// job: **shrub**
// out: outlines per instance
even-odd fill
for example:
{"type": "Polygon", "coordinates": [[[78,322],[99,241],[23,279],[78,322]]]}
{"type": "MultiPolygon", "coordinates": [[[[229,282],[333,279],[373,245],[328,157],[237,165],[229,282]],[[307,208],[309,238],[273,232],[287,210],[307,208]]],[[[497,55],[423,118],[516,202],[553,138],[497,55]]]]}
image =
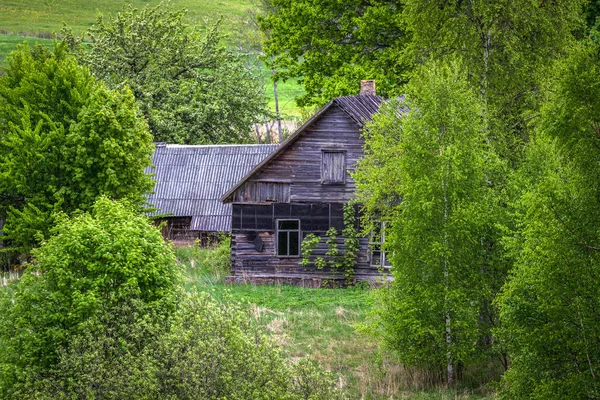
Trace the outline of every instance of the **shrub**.
{"type": "Polygon", "coordinates": [[[0,397],[12,397],[22,384],[33,381],[56,364],[59,348],[68,346],[74,336],[89,328],[96,315],[104,310],[109,313],[121,304],[134,301],[144,305],[144,309],[163,315],[174,309],[180,277],[176,267],[172,248],[162,240],[161,234],[145,217],[138,215],[125,204],[102,198],[96,202],[91,213],[82,213],[72,218],[61,214],[56,217],[58,223],[52,231],[54,235],[34,252],[35,260],[12,290],[0,292],[0,397]]]}
{"type": "Polygon", "coordinates": [[[312,361],[304,360],[294,364],[286,362],[285,357],[257,327],[248,311],[233,304],[224,305],[212,300],[208,294],[188,295],[171,319],[152,319],[137,310],[138,303],[124,303],[113,311],[103,313],[97,322],[103,329],[88,329],[74,337],[69,347],[62,350],[57,367],[31,384],[23,394],[32,398],[157,399],[330,399],[341,397],[334,388],[330,376],[312,361]]]}

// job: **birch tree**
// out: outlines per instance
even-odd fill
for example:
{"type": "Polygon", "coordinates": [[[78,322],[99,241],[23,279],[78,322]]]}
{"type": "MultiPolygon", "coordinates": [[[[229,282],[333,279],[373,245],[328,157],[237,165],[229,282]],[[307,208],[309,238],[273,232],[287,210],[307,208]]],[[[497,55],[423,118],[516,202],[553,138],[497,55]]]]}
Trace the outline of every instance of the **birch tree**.
{"type": "Polygon", "coordinates": [[[524,191],[516,208],[519,220],[517,235],[505,241],[516,257],[514,268],[499,300],[500,314],[504,326],[498,335],[508,346],[512,363],[504,379],[505,396],[511,398],[600,398],[600,323],[598,317],[600,313],[600,198],[600,59],[600,46],[586,43],[575,48],[567,60],[558,64],[545,88],[546,97],[538,127],[535,132],[519,182],[524,191]]]}
{"type": "Polygon", "coordinates": [[[370,214],[377,214],[391,223],[385,245],[392,263],[394,280],[389,290],[383,290],[383,308],[378,312],[379,326],[387,345],[398,353],[403,363],[436,371],[444,365],[447,385],[453,385],[461,366],[467,366],[479,357],[490,358],[489,329],[495,318],[489,307],[495,293],[496,275],[502,275],[490,254],[494,235],[493,222],[496,207],[492,191],[489,187],[488,172],[497,162],[486,142],[485,134],[484,105],[476,92],[469,87],[462,65],[457,62],[448,67],[435,62],[422,69],[409,85],[406,99],[385,109],[366,132],[367,156],[360,163],[356,176],[360,197],[370,214]]]}

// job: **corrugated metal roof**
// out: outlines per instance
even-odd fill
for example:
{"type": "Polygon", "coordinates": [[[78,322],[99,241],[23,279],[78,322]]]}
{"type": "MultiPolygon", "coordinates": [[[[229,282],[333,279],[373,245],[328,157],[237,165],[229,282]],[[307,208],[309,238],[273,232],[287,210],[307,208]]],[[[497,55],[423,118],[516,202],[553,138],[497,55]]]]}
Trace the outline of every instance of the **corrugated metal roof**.
{"type": "Polygon", "coordinates": [[[382,97],[375,95],[359,95],[355,96],[345,96],[334,99],[333,102],[336,104],[344,111],[360,126],[364,126],[364,123],[371,120],[373,115],[378,112],[380,105],[385,101],[382,97]]]}
{"type": "Polygon", "coordinates": [[[146,172],[154,174],[155,192],[147,197],[148,203],[158,209],[152,215],[168,214],[172,216],[192,216],[192,230],[219,231],[231,231],[231,204],[223,204],[219,199],[225,192],[278,147],[278,145],[157,145],[154,152],[153,160],[154,168],[148,168],[146,172]]]}

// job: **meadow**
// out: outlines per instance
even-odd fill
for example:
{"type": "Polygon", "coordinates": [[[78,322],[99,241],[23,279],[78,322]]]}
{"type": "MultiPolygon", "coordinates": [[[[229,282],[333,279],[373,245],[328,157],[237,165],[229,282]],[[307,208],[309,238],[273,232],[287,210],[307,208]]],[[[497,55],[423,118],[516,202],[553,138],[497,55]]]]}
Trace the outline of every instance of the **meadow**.
{"type": "Polygon", "coordinates": [[[403,368],[393,355],[383,349],[375,338],[357,331],[358,327],[366,322],[374,304],[374,290],[366,287],[356,287],[345,289],[314,289],[283,285],[225,285],[224,279],[228,272],[229,254],[227,245],[213,249],[182,247],[176,249],[177,259],[185,273],[187,290],[207,292],[221,302],[236,302],[246,304],[258,324],[282,347],[292,359],[307,356],[313,357],[323,366],[334,373],[339,386],[343,387],[349,399],[415,399],[419,400],[472,399],[494,399],[493,392],[487,388],[460,387],[454,390],[430,389],[432,377],[421,371],[403,368]]]}
{"type": "MultiPolygon", "coordinates": [[[[84,2],[73,0],[36,0],[18,1],[0,0],[0,67],[6,66],[6,56],[25,40],[30,44],[38,43],[51,48],[53,34],[59,34],[64,24],[70,27],[77,34],[81,34],[96,22],[96,16],[100,13],[106,16],[117,13],[126,3],[138,8],[148,5],[158,5],[161,0],[136,0],[130,1],[92,0],[84,2]]],[[[264,83],[268,107],[274,114],[275,106],[271,74],[262,62],[257,62],[256,50],[251,49],[252,45],[248,41],[248,36],[255,35],[247,22],[253,17],[251,11],[255,6],[254,0],[205,0],[201,1],[185,0],[171,0],[174,9],[187,8],[186,23],[202,29],[222,18],[221,30],[225,37],[226,46],[246,54],[250,62],[258,66],[258,74],[264,83]]],[[[279,83],[279,91],[280,112],[284,120],[294,120],[310,112],[301,110],[295,103],[295,98],[304,93],[303,87],[294,80],[279,83]]]]}

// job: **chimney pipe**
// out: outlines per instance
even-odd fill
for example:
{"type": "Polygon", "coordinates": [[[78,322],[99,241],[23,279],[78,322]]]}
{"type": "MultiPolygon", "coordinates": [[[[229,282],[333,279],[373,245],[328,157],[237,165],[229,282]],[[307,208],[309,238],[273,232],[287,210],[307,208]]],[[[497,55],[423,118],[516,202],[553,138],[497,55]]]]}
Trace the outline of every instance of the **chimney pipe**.
{"type": "Polygon", "coordinates": [[[376,81],[374,80],[361,80],[360,96],[361,95],[376,95],[376,81]]]}

